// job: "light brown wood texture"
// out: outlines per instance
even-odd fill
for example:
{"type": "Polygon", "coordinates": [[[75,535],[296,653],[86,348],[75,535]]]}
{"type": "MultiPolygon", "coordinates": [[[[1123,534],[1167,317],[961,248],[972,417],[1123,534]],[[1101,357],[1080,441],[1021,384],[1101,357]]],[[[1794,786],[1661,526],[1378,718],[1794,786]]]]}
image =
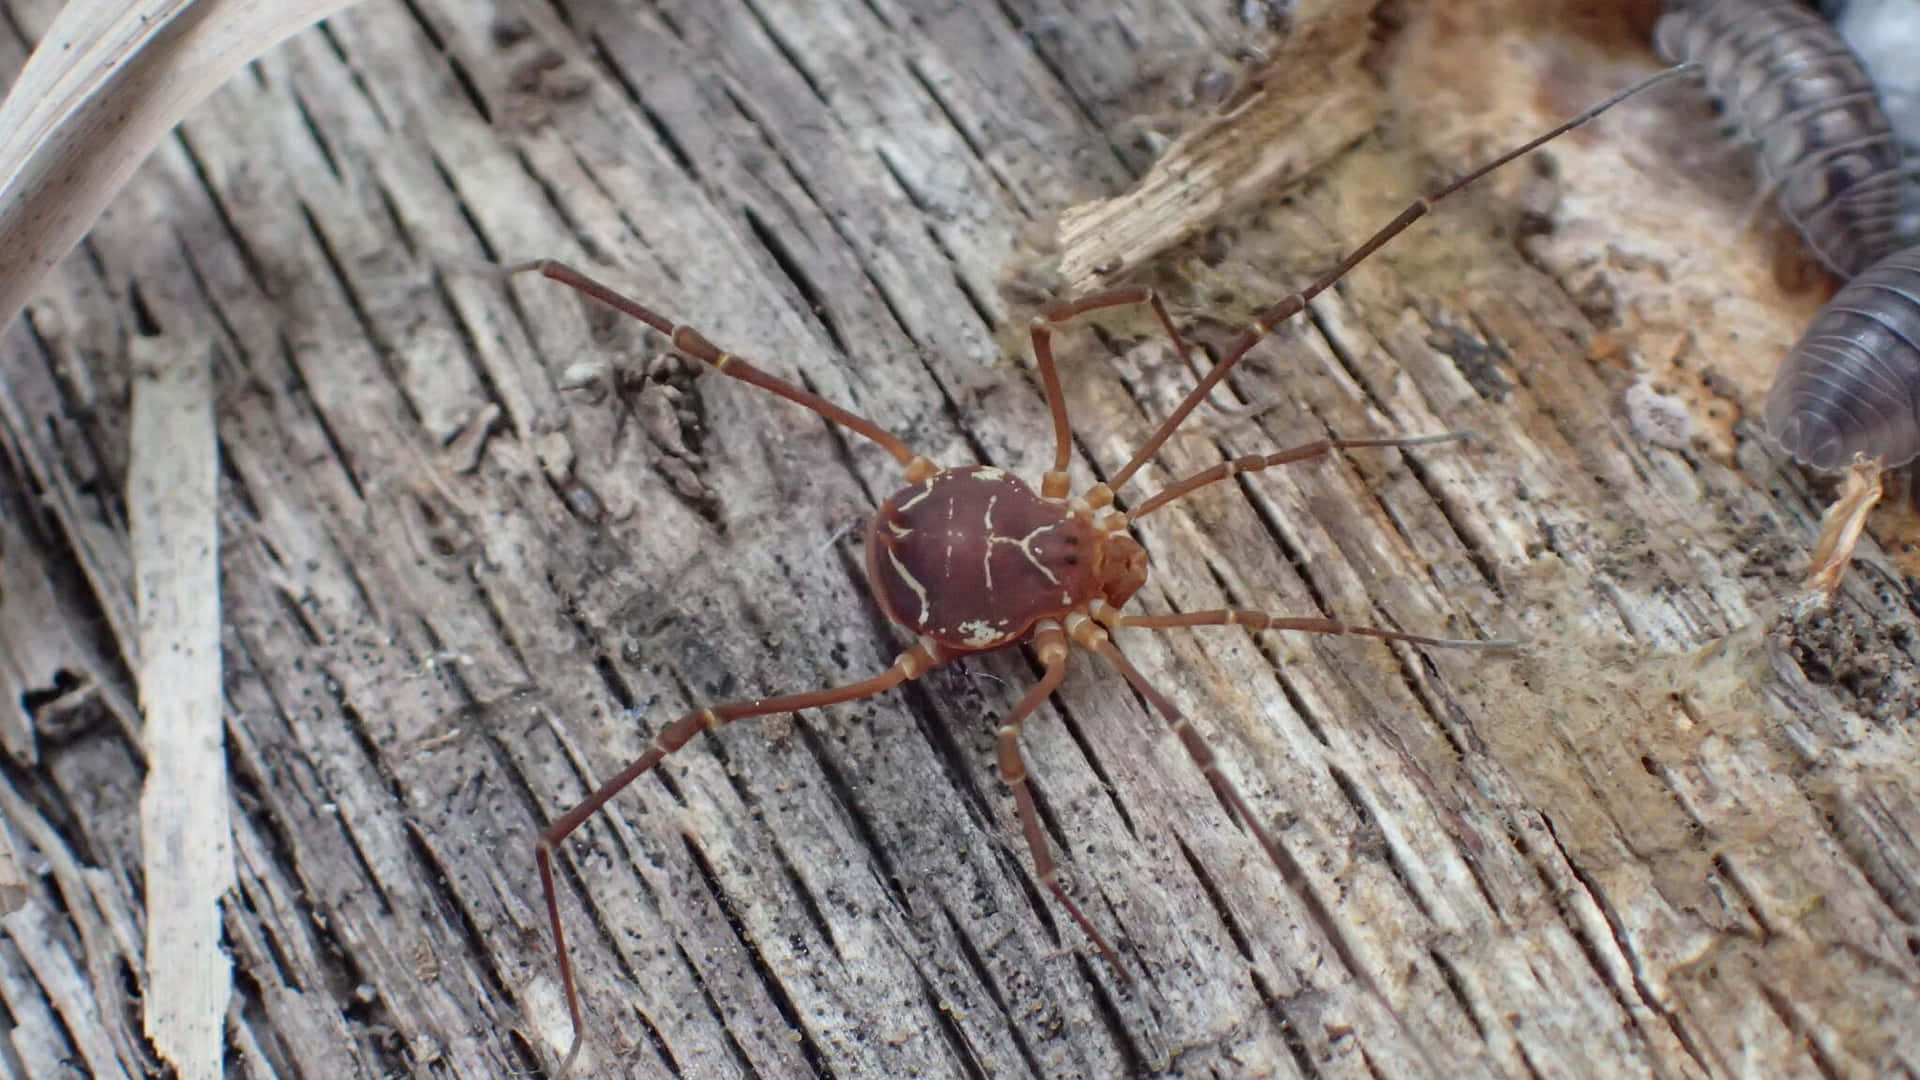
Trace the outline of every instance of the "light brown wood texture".
{"type": "MultiPolygon", "coordinates": [[[[0,359],[0,675],[7,689],[0,813],[32,888],[0,934],[1,1076],[135,1076],[158,1069],[141,1029],[141,736],[130,693],[136,625],[124,495],[135,338],[215,342],[226,733],[237,885],[224,909],[235,979],[226,1064],[247,1077],[514,1076],[553,1068],[568,1036],[532,860],[533,836],[692,704],[841,683],[881,669],[903,645],[866,596],[858,530],[899,478],[887,456],[752,388],[654,362],[662,343],[546,281],[492,279],[472,264],[550,255],[589,267],[732,349],[867,414],[945,464],[983,459],[1035,477],[1053,450],[1023,338],[1063,210],[1127,192],[1165,140],[1207,117],[1206,73],[1257,69],[1277,31],[1350,25],[1381,88],[1378,129],[1306,178],[1139,267],[1201,339],[1216,342],[1394,214],[1413,194],[1655,69],[1642,23],[1601,4],[1403,3],[1357,19],[1354,4],[662,0],[650,5],[372,0],[263,59],[184,123],[5,337],[0,359]]],[[[1131,494],[1215,461],[1321,437],[1474,428],[1469,445],[1355,453],[1214,488],[1142,523],[1155,565],[1140,611],[1243,605],[1527,643],[1509,656],[1223,630],[1124,633],[1120,646],[1200,724],[1399,1016],[1365,993],[1155,715],[1086,656],[1024,738],[1065,884],[1116,942],[1134,982],[1118,983],[1036,883],[994,760],[994,725],[1036,674],[1021,650],[970,660],[866,704],[736,725],[692,743],[566,845],[562,897],[591,1022],[581,1075],[720,1077],[1864,1076],[1920,1074],[1920,626],[1906,581],[1871,539],[1829,608],[1806,607],[1798,581],[1828,488],[1779,462],[1747,415],[1821,288],[1786,288],[1766,221],[1741,231],[1752,192],[1697,95],[1675,85],[1631,103],[1443,206],[1254,354],[1190,426],[1131,494]]],[[[1057,335],[1077,429],[1076,477],[1113,472],[1194,379],[1139,317],[1057,335]]],[[[52,2],[11,0],[0,28],[0,70],[16,71],[52,2]]]]}
{"type": "Polygon", "coordinates": [[[157,333],[130,340],[133,376],[126,503],[139,635],[134,645],[146,765],[140,808],[146,972],[142,1026],[159,1056],[181,1076],[217,1075],[224,1056],[224,1026],[232,991],[231,962],[224,947],[223,904],[235,885],[224,732],[223,651],[218,537],[220,476],[209,341],[157,333]]]}

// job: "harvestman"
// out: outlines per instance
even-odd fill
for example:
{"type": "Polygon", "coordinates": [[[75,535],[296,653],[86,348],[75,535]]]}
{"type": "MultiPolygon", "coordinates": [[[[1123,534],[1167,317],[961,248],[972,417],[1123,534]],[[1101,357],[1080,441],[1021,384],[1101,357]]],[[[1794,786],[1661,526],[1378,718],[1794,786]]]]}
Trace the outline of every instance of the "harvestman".
{"type": "Polygon", "coordinates": [[[1511,642],[1442,639],[1323,618],[1277,616],[1256,610],[1226,609],[1163,615],[1126,615],[1121,610],[1147,579],[1147,553],[1128,531],[1131,523],[1204,486],[1231,477],[1355,448],[1416,446],[1461,439],[1464,431],[1414,437],[1321,440],[1271,454],[1238,457],[1172,483],[1126,512],[1115,507],[1116,495],[1257,342],[1447,196],[1639,92],[1691,69],[1683,65],[1653,75],[1416,201],[1315,282],[1261,312],[1111,481],[1070,494],[1070,424],[1050,341],[1055,326],[1100,309],[1146,304],[1183,359],[1189,347],[1154,290],[1141,286],[1116,288],[1044,306],[1031,325],[1032,346],[1054,430],[1055,456],[1037,491],[992,466],[940,468],[875,423],[719,349],[693,328],[680,325],[566,265],[545,259],[508,267],[506,273],[537,272],[645,323],[669,339],[673,348],[723,374],[784,398],[879,445],[903,467],[907,485],[880,504],[867,529],[867,570],[874,596],[888,617],[918,638],[886,671],[861,681],[811,692],[717,704],[687,712],[661,730],[645,753],[540,834],[536,858],[574,1038],[560,1072],[566,1073],[581,1048],[584,1030],[552,872],[552,851],[605,803],[699,733],[741,719],[824,707],[881,694],[954,659],[1031,641],[1044,673],[998,727],[998,767],[1011,792],[1039,879],[1123,980],[1127,976],[1108,942],[1060,885],[1017,744],[1021,726],[1064,681],[1071,644],[1099,655],[1167,720],[1191,759],[1304,902],[1341,961],[1384,1005],[1387,1001],[1347,948],[1293,858],[1277,843],[1218,766],[1211,748],[1180,710],[1129,662],[1109,638],[1112,629],[1226,626],[1359,635],[1437,647],[1506,648],[1511,642]]]}

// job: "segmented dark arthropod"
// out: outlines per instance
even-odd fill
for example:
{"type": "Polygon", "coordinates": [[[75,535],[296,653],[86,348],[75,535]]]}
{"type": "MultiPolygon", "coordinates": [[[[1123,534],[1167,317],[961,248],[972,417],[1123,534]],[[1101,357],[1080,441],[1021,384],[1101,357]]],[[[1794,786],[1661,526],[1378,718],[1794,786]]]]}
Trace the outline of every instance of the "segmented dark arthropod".
{"type": "Polygon", "coordinates": [[[1913,238],[1902,234],[1902,216],[1920,205],[1901,151],[1865,71],[1831,25],[1794,0],[1673,0],[1655,30],[1656,47],[1671,59],[1697,62],[1706,86],[1738,136],[1754,145],[1763,179],[1783,214],[1794,224],[1816,255],[1840,276],[1851,277],[1913,238]]]}
{"type": "Polygon", "coordinates": [[[1920,456],[1920,248],[1920,244],[1892,254],[1856,276],[1825,306],[1783,362],[1766,402],[1766,425],[1793,457],[1817,469],[1837,469],[1847,464],[1857,452],[1895,467],[1920,456]]]}

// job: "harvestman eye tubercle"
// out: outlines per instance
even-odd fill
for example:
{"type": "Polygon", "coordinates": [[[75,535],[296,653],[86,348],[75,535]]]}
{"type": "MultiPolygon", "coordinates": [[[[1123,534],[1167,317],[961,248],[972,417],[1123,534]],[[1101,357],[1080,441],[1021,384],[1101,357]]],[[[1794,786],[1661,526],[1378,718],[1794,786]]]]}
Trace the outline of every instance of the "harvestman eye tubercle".
{"type": "Polygon", "coordinates": [[[1021,726],[1063,682],[1073,645],[1098,655],[1166,720],[1195,765],[1295,891],[1343,964],[1384,1005],[1387,1001],[1335,933],[1330,915],[1302,885],[1304,873],[1217,766],[1212,749],[1184,714],[1131,664],[1110,638],[1115,629],[1225,626],[1358,635],[1433,647],[1505,648],[1512,642],[1451,640],[1316,617],[1289,617],[1241,608],[1162,615],[1124,614],[1125,605],[1148,578],[1148,554],[1129,531],[1131,523],[1200,488],[1233,476],[1361,448],[1419,446],[1460,439],[1466,432],[1404,437],[1320,440],[1273,453],[1236,458],[1182,478],[1123,511],[1115,497],[1255,344],[1448,195],[1643,90],[1691,69],[1686,64],[1657,73],[1415,201],[1332,269],[1260,313],[1118,473],[1078,494],[1070,492],[1071,433],[1051,340],[1055,326],[1100,309],[1146,305],[1183,358],[1189,347],[1156,293],[1143,286],[1120,287],[1044,306],[1031,324],[1032,349],[1052,421],[1055,455],[1037,490],[1002,470],[979,464],[942,469],[882,427],[713,345],[704,337],[565,264],[543,259],[506,268],[505,273],[536,272],[636,319],[667,337],[675,351],[816,413],[879,445],[902,466],[907,485],[882,502],[865,530],[869,584],[882,611],[916,639],[887,669],[867,679],[821,690],[715,704],[687,712],[661,729],[646,752],[539,834],[536,859],[574,1037],[560,1072],[567,1073],[585,1038],[582,1012],[565,942],[552,866],[554,850],[599,808],[699,732],[741,719],[813,709],[878,695],[961,657],[1030,642],[1044,674],[998,726],[998,769],[1010,789],[1039,880],[1123,980],[1127,977],[1112,947],[1059,883],[1019,748],[1021,726]]]}

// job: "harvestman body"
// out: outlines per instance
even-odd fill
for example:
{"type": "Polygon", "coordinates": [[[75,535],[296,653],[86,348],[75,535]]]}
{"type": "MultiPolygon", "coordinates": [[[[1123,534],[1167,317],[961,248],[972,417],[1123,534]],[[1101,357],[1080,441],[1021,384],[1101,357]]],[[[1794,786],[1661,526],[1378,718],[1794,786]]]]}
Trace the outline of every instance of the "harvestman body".
{"type": "Polygon", "coordinates": [[[1642,90],[1688,70],[1684,65],[1655,74],[1410,205],[1331,271],[1262,312],[1111,480],[1072,495],[1067,472],[1072,447],[1066,405],[1051,347],[1052,327],[1098,309],[1147,304],[1182,357],[1189,349],[1158,296],[1145,286],[1119,288],[1045,306],[1031,324],[1033,351],[1054,428],[1055,458],[1037,490],[1000,469],[975,465],[943,470],[878,425],[719,349],[695,330],[675,323],[568,266],[542,259],[506,271],[539,273],[647,324],[669,338],[673,348],[721,373],[783,397],[880,445],[903,467],[908,485],[884,501],[867,525],[867,566],[871,586],[884,612],[917,639],[888,669],[866,680],[812,692],[718,704],[687,712],[662,729],[644,754],[540,834],[536,857],[574,1036],[562,1073],[580,1050],[584,1027],[561,922],[552,868],[553,850],[606,802],[700,732],[742,719],[816,708],[878,695],[960,657],[1031,641],[1044,673],[998,727],[998,767],[1011,792],[1040,881],[1123,979],[1127,977],[1109,943],[1060,885],[1028,782],[1017,739],[1023,723],[1062,683],[1073,644],[1099,655],[1166,719],[1194,763],[1302,899],[1341,961],[1384,1005],[1387,1001],[1331,928],[1331,916],[1302,884],[1305,875],[1219,769],[1204,736],[1118,651],[1109,634],[1117,628],[1224,626],[1362,635],[1429,646],[1481,648],[1510,646],[1508,642],[1440,639],[1374,627],[1233,608],[1164,615],[1128,615],[1121,611],[1148,576],[1148,554],[1129,532],[1130,523],[1199,488],[1224,479],[1353,448],[1415,446],[1463,438],[1464,432],[1414,437],[1322,440],[1272,454],[1236,458],[1179,480],[1123,512],[1114,497],[1256,343],[1429,209],[1433,203],[1642,90]]]}

